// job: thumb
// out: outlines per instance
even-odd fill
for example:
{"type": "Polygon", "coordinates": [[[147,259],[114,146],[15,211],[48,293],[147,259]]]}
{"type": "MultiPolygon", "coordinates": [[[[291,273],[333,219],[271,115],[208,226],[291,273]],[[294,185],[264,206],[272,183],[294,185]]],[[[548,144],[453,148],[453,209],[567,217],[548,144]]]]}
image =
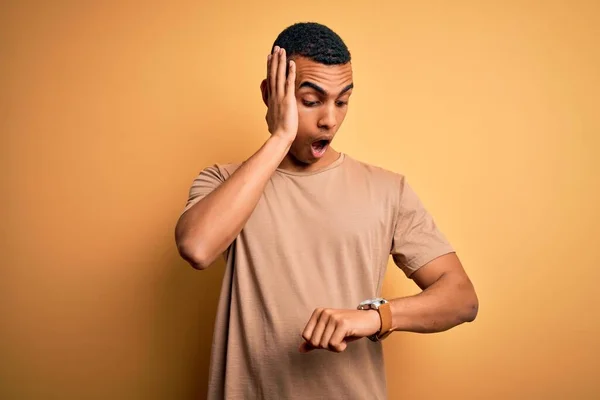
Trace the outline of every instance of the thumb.
{"type": "Polygon", "coordinates": [[[299,348],[299,352],[303,353],[307,353],[315,349],[311,344],[305,341],[303,342],[302,342],[299,348]]]}

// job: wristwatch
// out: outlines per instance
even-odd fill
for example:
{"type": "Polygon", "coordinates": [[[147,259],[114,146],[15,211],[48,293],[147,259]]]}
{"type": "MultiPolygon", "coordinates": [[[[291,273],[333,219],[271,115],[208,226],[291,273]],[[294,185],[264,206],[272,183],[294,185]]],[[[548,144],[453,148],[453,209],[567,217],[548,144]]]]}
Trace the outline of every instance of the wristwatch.
{"type": "Polygon", "coordinates": [[[366,300],[360,303],[357,309],[362,310],[377,310],[380,316],[381,322],[381,327],[379,331],[372,335],[368,336],[371,341],[376,342],[383,340],[393,332],[392,327],[392,316],[389,301],[383,298],[376,298],[372,299],[366,300]]]}

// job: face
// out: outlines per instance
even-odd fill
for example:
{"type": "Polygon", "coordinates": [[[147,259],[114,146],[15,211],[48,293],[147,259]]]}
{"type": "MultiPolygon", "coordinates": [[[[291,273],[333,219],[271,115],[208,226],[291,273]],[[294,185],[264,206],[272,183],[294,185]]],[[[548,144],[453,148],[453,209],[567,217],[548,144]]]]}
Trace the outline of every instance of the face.
{"type": "Polygon", "coordinates": [[[353,81],[351,63],[340,65],[324,65],[303,57],[290,57],[296,62],[296,77],[295,92],[297,103],[299,122],[297,135],[288,155],[288,161],[297,167],[304,168],[313,165],[327,164],[337,157],[337,153],[330,148],[330,144],[345,118],[348,108],[348,102],[352,93],[353,81]]]}
{"type": "Polygon", "coordinates": [[[329,146],[346,115],[348,108],[348,102],[352,92],[352,72],[351,63],[327,66],[302,57],[293,58],[296,64],[296,94],[299,117],[299,124],[298,133],[290,151],[297,160],[303,163],[311,164],[317,162],[329,150],[329,146]]]}

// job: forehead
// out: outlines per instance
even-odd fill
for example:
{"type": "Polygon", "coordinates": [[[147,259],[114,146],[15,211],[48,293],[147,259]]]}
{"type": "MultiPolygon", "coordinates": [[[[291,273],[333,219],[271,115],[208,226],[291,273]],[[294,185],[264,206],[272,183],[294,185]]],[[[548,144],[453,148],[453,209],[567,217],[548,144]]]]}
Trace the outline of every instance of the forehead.
{"type": "Polygon", "coordinates": [[[331,94],[336,94],[352,82],[352,67],[350,62],[342,65],[325,65],[308,59],[303,57],[292,57],[296,65],[296,88],[305,81],[309,81],[317,84],[331,94]]]}

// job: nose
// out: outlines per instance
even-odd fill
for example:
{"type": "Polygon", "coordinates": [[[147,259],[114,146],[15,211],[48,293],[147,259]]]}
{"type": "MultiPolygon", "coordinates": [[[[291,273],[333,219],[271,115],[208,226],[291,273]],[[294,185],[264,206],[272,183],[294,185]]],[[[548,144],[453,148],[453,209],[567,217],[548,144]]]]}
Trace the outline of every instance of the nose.
{"type": "Polygon", "coordinates": [[[322,108],[323,110],[322,114],[321,114],[317,124],[320,129],[329,130],[333,129],[336,125],[336,116],[335,103],[322,108]]]}

